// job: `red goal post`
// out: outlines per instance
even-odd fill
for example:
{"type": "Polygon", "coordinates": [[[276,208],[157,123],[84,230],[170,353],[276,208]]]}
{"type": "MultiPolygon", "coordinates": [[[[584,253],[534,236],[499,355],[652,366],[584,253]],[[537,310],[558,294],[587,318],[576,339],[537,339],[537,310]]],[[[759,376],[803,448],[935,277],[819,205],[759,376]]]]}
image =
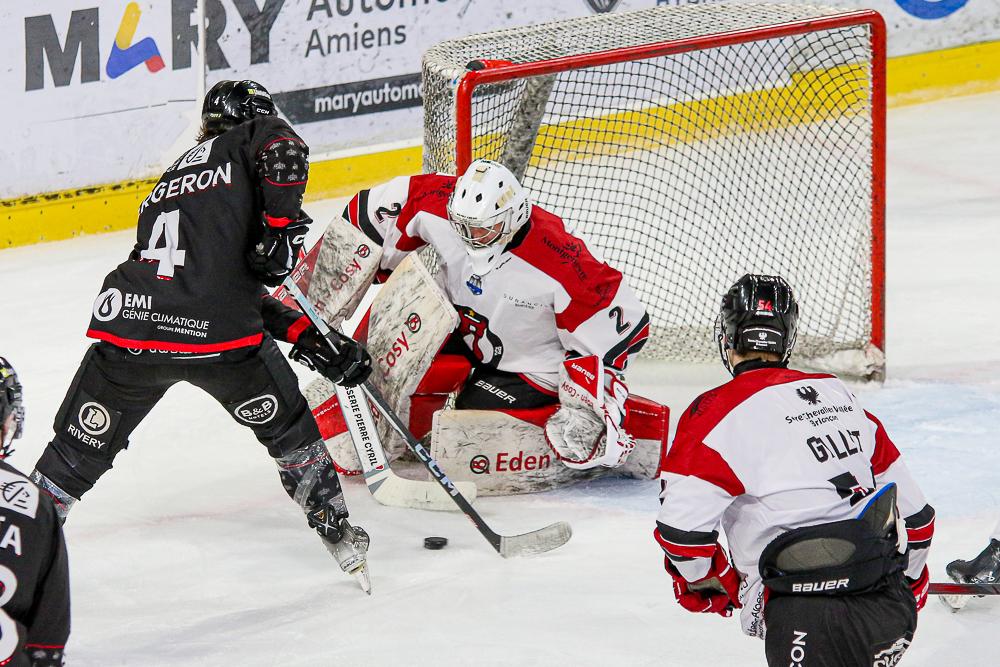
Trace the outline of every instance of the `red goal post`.
{"type": "Polygon", "coordinates": [[[686,361],[713,359],[711,327],[721,293],[744,272],[775,272],[787,276],[799,295],[803,325],[797,357],[813,367],[875,379],[884,377],[885,321],[885,25],[879,13],[799,5],[727,4],[661,8],[580,18],[477,35],[437,44],[424,56],[425,170],[460,173],[476,157],[499,159],[521,176],[537,204],[563,217],[625,275],[650,308],[653,324],[652,357],[686,361]]]}

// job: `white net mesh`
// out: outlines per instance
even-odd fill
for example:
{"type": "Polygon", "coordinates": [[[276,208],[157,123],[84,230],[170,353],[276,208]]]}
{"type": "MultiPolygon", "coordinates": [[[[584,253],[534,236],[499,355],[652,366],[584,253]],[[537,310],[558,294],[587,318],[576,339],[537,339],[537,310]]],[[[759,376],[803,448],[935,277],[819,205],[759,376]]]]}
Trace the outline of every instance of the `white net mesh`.
{"type": "Polygon", "coordinates": [[[472,156],[501,160],[522,177],[538,205],[561,216],[626,277],[650,310],[654,332],[644,355],[677,360],[715,359],[712,329],[721,294],[745,272],[773,273],[785,276],[795,288],[802,310],[797,358],[836,358],[835,369],[865,375],[882,361],[871,349],[872,235],[872,37],[866,24],[711,47],[710,36],[837,14],[843,10],[801,5],[699,5],[600,15],[467,37],[438,44],[424,55],[425,170],[455,173],[456,86],[470,61],[484,59],[523,63],[698,37],[706,44],[690,52],[579,68],[553,74],[478,86],[472,95],[472,156]]]}

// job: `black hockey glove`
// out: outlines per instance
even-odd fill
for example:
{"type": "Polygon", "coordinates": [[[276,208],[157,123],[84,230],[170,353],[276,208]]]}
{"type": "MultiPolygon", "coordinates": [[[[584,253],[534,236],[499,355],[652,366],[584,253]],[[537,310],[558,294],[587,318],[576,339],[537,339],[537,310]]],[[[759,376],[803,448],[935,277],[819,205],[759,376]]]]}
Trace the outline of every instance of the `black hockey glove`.
{"type": "Polygon", "coordinates": [[[314,326],[311,325],[300,334],[289,355],[291,359],[300,363],[319,373],[334,383],[347,387],[357,386],[365,381],[371,373],[371,359],[364,346],[350,338],[342,335],[335,331],[331,332],[336,341],[336,352],[327,341],[314,326]]]}
{"type": "Polygon", "coordinates": [[[301,213],[298,219],[284,227],[271,226],[265,219],[263,232],[260,241],[247,252],[247,260],[251,270],[265,285],[273,287],[278,285],[292,272],[303,244],[308,226],[312,221],[305,213],[301,213]]]}

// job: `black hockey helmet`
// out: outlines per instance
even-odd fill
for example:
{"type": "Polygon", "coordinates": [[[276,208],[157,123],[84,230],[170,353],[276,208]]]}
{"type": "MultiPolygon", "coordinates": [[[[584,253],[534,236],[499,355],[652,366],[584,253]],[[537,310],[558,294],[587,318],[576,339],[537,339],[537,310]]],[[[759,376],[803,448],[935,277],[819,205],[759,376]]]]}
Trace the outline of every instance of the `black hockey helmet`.
{"type": "Polygon", "coordinates": [[[721,358],[727,369],[734,373],[725,350],[731,349],[740,354],[763,352],[778,354],[783,362],[787,361],[795,344],[797,329],[798,307],[791,288],[785,280],[779,276],[747,274],[741,278],[723,295],[719,314],[716,324],[716,334],[721,358]]]}
{"type": "Polygon", "coordinates": [[[202,122],[206,129],[220,131],[260,116],[276,115],[276,109],[269,93],[263,86],[253,80],[224,80],[215,84],[207,93],[202,107],[202,122]]]}
{"type": "Polygon", "coordinates": [[[23,433],[24,419],[24,410],[21,384],[13,367],[5,358],[0,357],[0,458],[5,458],[12,453],[11,444],[14,439],[20,438],[23,433]]]}

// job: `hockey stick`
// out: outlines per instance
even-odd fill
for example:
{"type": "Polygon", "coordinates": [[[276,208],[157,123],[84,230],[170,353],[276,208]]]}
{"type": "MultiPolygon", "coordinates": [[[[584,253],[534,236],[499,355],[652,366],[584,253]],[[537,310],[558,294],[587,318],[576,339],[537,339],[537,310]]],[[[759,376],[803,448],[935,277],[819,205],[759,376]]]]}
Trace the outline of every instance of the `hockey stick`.
{"type": "MultiPolygon", "coordinates": [[[[474,524],[479,531],[503,558],[539,554],[556,548],[566,543],[572,535],[571,526],[565,522],[558,522],[532,532],[510,536],[501,535],[492,530],[416,438],[409,431],[378,391],[369,381],[360,385],[364,392],[396,432],[402,437],[413,452],[429,471],[435,480],[474,524]]],[[[330,337],[330,329],[292,279],[286,279],[284,285],[306,315],[334,348],[336,344],[330,337]]]]}
{"type": "Polygon", "coordinates": [[[1000,584],[974,583],[941,583],[929,583],[928,595],[1000,595],[1000,584]]]}
{"type": "MultiPolygon", "coordinates": [[[[441,511],[455,510],[456,506],[435,482],[406,479],[396,474],[390,467],[378,435],[371,409],[364,397],[359,395],[357,388],[335,385],[337,397],[354,446],[361,464],[363,477],[370,492],[378,503],[389,506],[441,511]]],[[[474,501],[477,491],[475,484],[470,482],[460,482],[456,484],[464,495],[474,501]]]]}
{"type": "Polygon", "coordinates": [[[510,536],[500,535],[491,529],[421,444],[409,431],[378,391],[369,381],[361,385],[365,393],[391,425],[404,439],[411,450],[424,465],[434,478],[500,555],[506,558],[544,553],[565,544],[572,536],[571,526],[565,522],[558,522],[532,532],[510,536]]]}
{"type": "MultiPolygon", "coordinates": [[[[352,442],[361,464],[363,477],[370,492],[377,502],[389,506],[442,511],[455,510],[455,505],[435,482],[408,479],[399,476],[390,467],[378,434],[374,419],[368,402],[359,396],[357,389],[334,385],[339,405],[352,442]]],[[[329,340],[331,330],[326,322],[306,299],[297,284],[290,275],[281,285],[305,311],[305,304],[309,304],[312,313],[306,313],[321,334],[329,340]]],[[[459,486],[464,494],[472,500],[476,499],[477,489],[473,482],[459,482],[459,486]]]]}

